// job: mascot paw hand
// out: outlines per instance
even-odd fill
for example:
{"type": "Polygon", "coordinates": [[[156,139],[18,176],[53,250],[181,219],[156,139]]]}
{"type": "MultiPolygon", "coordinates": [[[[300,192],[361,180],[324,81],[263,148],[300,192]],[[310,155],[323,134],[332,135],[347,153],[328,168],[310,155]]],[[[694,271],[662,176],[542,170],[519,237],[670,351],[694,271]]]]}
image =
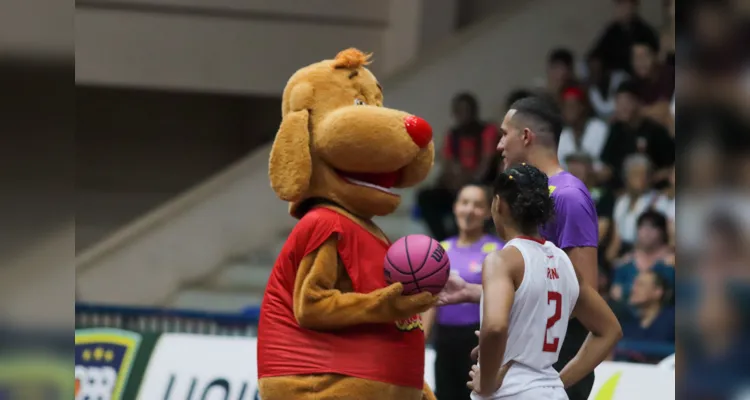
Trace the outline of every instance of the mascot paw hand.
{"type": "Polygon", "coordinates": [[[386,287],[381,289],[381,296],[386,299],[391,300],[397,298],[401,296],[403,292],[403,286],[400,282],[396,282],[386,287]]]}
{"type": "Polygon", "coordinates": [[[403,295],[403,286],[399,283],[395,283],[386,289],[393,287],[394,293],[390,293],[389,299],[392,307],[396,314],[397,318],[408,318],[417,314],[422,313],[432,308],[436,304],[438,297],[428,292],[423,292],[412,295],[403,295]],[[394,290],[398,287],[398,291],[394,290]]]}

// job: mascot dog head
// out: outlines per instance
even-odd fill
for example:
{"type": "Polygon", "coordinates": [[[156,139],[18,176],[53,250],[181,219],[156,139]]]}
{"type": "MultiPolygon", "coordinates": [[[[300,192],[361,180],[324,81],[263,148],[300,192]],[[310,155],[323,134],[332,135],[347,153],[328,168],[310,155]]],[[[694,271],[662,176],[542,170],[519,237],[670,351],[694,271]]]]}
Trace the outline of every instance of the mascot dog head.
{"type": "Polygon", "coordinates": [[[271,151],[269,166],[271,186],[280,199],[290,202],[290,213],[299,218],[304,211],[303,203],[311,199],[327,199],[363,218],[392,213],[400,204],[400,197],[389,189],[413,186],[423,180],[431,169],[434,159],[434,150],[431,127],[423,120],[404,112],[383,107],[382,89],[375,77],[366,67],[370,57],[355,49],[348,49],[339,53],[334,60],[325,60],[298,70],[289,80],[283,94],[282,105],[282,121],[271,151]]]}

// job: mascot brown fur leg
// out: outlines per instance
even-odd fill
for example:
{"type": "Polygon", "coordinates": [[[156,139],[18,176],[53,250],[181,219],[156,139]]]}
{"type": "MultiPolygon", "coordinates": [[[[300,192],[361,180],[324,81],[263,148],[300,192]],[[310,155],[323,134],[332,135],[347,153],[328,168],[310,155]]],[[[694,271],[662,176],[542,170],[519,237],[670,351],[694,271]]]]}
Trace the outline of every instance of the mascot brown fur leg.
{"type": "Polygon", "coordinates": [[[263,400],[381,400],[409,400],[434,399],[434,397],[423,397],[419,389],[391,385],[386,383],[332,374],[316,375],[292,376],[266,378],[260,385],[261,395],[263,400]]]}
{"type": "Polygon", "coordinates": [[[437,399],[428,384],[425,382],[423,387],[422,396],[422,400],[437,400],[437,399]]]}

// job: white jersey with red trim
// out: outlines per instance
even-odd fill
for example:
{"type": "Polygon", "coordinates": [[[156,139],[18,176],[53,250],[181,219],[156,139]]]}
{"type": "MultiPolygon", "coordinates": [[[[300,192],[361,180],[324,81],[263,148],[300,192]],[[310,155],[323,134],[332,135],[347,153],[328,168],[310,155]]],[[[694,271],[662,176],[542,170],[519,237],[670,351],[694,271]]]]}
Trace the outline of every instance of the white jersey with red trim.
{"type": "MultiPolygon", "coordinates": [[[[531,238],[514,238],[505,245],[517,248],[521,252],[524,262],[523,280],[516,291],[511,313],[507,343],[503,360],[503,365],[511,360],[515,362],[508,372],[500,389],[487,399],[507,398],[528,390],[543,387],[563,387],[558,372],[552,367],[557,361],[571,315],[579,295],[580,288],[573,265],[566,253],[548,241],[544,242],[531,238]]],[[[483,398],[472,392],[472,400],[483,398]]]]}

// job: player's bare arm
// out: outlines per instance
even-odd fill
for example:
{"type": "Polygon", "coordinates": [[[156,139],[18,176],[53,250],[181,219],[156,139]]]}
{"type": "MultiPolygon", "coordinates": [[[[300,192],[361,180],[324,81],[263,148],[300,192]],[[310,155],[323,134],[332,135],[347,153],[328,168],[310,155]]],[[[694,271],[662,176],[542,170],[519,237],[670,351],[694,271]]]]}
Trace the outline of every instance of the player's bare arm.
{"type": "Polygon", "coordinates": [[[445,286],[438,296],[437,306],[441,306],[453,304],[468,303],[479,303],[482,295],[482,284],[476,284],[468,283],[457,274],[451,274],[445,286]]]}
{"type": "MultiPolygon", "coordinates": [[[[580,293],[571,317],[577,318],[590,333],[575,357],[560,371],[560,378],[566,388],[572,386],[594,370],[610,353],[622,336],[622,329],[616,317],[608,305],[595,289],[588,285],[581,283],[580,288],[580,293]]],[[[580,283],[583,275],[577,272],[580,283]]]]}
{"type": "Polygon", "coordinates": [[[483,264],[482,285],[484,298],[483,305],[483,318],[480,330],[479,341],[479,357],[481,361],[480,376],[480,387],[475,389],[480,395],[487,395],[496,391],[502,383],[497,380],[502,364],[507,342],[511,311],[514,300],[516,288],[523,278],[524,265],[523,256],[517,248],[511,246],[486,256],[483,264]]]}
{"type": "Polygon", "coordinates": [[[564,250],[573,264],[575,269],[582,276],[582,283],[592,288],[596,288],[598,285],[598,259],[597,248],[593,247],[571,247],[564,250]]]}
{"type": "Polygon", "coordinates": [[[481,299],[483,288],[481,284],[471,284],[467,283],[467,287],[465,289],[466,302],[473,303],[479,303],[481,299]]]}

